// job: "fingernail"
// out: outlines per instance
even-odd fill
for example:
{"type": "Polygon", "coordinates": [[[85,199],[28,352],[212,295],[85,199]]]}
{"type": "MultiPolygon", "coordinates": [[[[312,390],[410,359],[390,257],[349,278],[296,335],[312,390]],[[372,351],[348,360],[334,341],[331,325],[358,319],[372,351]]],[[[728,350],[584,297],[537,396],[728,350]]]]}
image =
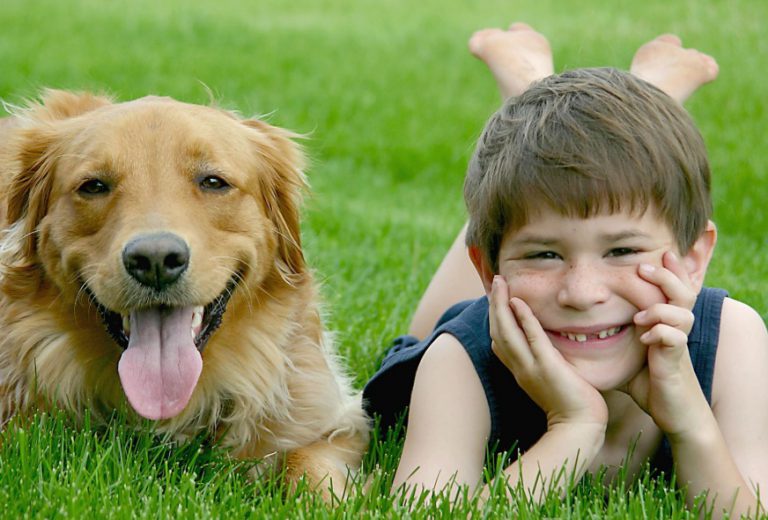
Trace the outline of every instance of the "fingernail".
{"type": "Polygon", "coordinates": [[[499,275],[495,275],[493,276],[492,285],[493,287],[497,287],[499,283],[499,275]]]}
{"type": "Polygon", "coordinates": [[[647,314],[647,312],[645,311],[639,311],[635,316],[635,321],[643,321],[647,314]]]}
{"type": "Polygon", "coordinates": [[[641,264],[640,266],[640,270],[645,273],[649,274],[654,272],[656,269],[656,267],[652,265],[648,264],[641,264]]]}

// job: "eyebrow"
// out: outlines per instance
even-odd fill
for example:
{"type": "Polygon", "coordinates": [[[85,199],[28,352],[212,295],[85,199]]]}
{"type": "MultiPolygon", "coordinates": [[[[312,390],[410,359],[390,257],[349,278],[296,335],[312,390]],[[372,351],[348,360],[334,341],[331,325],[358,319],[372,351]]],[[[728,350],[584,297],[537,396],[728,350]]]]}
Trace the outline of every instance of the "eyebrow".
{"type": "Polygon", "coordinates": [[[648,238],[651,236],[649,234],[642,232],[638,230],[628,230],[623,232],[603,234],[600,238],[607,242],[615,242],[627,239],[640,238],[648,238]]]}
{"type": "MultiPolygon", "coordinates": [[[[650,235],[639,230],[632,229],[630,230],[622,231],[615,233],[607,233],[599,235],[599,240],[603,242],[618,242],[623,240],[639,238],[650,238],[650,235]]],[[[529,234],[525,234],[513,240],[515,244],[522,245],[536,245],[549,246],[560,243],[559,239],[543,235],[529,234]]]]}
{"type": "Polygon", "coordinates": [[[519,238],[514,238],[513,243],[520,245],[533,245],[531,244],[548,246],[550,245],[557,244],[559,240],[542,236],[532,235],[524,235],[519,238]]]}

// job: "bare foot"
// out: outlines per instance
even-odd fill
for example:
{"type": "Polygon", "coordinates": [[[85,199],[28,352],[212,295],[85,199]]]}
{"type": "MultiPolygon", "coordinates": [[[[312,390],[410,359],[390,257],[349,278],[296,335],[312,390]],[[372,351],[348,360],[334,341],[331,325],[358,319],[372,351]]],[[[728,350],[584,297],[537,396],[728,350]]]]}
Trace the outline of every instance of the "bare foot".
{"type": "Polygon", "coordinates": [[[683,48],[680,38],[671,34],[664,34],[642,45],[634,55],[630,68],[630,72],[640,78],[656,86],[679,102],[683,102],[702,85],[712,81],[717,77],[719,70],[717,63],[714,58],[696,50],[683,48]]]}
{"type": "Polygon", "coordinates": [[[551,47],[547,39],[525,23],[513,23],[508,30],[494,29],[485,29],[475,32],[469,40],[469,50],[476,57],[486,63],[496,80],[501,94],[504,99],[522,94],[531,83],[553,74],[554,70],[551,47]]]}

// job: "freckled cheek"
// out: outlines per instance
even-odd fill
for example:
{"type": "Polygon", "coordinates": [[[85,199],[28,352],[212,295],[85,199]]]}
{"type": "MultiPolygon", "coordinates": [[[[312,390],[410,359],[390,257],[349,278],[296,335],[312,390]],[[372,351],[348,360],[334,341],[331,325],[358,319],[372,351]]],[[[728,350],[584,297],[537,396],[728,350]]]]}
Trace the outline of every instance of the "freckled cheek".
{"type": "Polygon", "coordinates": [[[508,273],[503,273],[509,287],[510,296],[518,297],[530,305],[540,301],[545,300],[557,294],[558,287],[558,283],[554,276],[550,274],[530,271],[516,271],[508,273]]]}
{"type": "MultiPolygon", "coordinates": [[[[612,292],[639,309],[644,309],[654,304],[668,301],[664,294],[658,286],[646,281],[639,276],[637,266],[628,266],[616,269],[611,272],[603,272],[603,283],[607,283],[612,292]]],[[[531,306],[535,306],[540,302],[556,300],[562,282],[555,273],[551,273],[532,271],[517,270],[503,273],[509,287],[510,295],[520,298],[531,306]]]]}

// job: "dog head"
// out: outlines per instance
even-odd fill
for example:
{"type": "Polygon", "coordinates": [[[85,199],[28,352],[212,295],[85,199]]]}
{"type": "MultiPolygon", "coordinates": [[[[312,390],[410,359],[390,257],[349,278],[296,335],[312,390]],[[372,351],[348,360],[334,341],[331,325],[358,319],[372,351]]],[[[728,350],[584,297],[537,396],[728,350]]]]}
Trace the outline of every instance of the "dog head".
{"type": "Polygon", "coordinates": [[[5,205],[7,232],[3,248],[15,247],[4,269],[3,290],[11,298],[21,298],[47,286],[56,288],[57,298],[77,308],[96,306],[115,347],[123,349],[119,364],[121,382],[129,402],[139,414],[152,419],[172,418],[186,406],[203,367],[200,353],[220,323],[230,298],[240,292],[260,292],[269,284],[290,284],[306,271],[300,244],[299,213],[304,180],[302,155],[290,133],[258,120],[243,120],[230,113],[214,108],[183,103],[167,98],[150,97],[118,104],[104,98],[49,90],[41,104],[29,110],[24,128],[17,131],[15,168],[6,182],[5,205]]]}

